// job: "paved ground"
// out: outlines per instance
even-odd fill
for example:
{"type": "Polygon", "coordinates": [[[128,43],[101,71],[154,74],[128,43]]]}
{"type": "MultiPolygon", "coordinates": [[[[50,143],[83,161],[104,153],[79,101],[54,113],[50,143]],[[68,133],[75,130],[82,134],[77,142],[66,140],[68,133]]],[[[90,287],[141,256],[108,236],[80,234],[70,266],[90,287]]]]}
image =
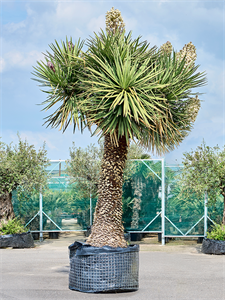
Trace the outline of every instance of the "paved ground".
{"type": "Polygon", "coordinates": [[[68,246],[76,240],[81,240],[81,237],[76,237],[70,234],[62,236],[59,240],[46,240],[42,243],[37,242],[35,248],[31,249],[0,249],[0,300],[6,300],[10,299],[33,300],[52,299],[56,300],[85,299],[117,299],[146,300],[150,299],[159,300],[169,299],[178,300],[225,300],[225,256],[214,256],[200,253],[201,245],[194,243],[179,245],[174,245],[170,243],[164,246],[144,241],[140,246],[140,287],[138,291],[129,293],[105,294],[89,294],[68,290],[68,283],[69,264],[68,253],[68,246]]]}

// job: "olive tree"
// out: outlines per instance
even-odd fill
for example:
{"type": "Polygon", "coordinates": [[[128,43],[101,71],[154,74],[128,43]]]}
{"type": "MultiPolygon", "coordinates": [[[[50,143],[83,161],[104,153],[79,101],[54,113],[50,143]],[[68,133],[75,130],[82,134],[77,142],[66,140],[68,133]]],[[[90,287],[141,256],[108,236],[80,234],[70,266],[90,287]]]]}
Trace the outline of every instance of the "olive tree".
{"type": "Polygon", "coordinates": [[[44,168],[48,165],[47,152],[45,148],[45,145],[37,151],[33,145],[29,145],[27,141],[22,141],[20,137],[19,138],[18,145],[6,144],[0,141],[0,221],[4,220],[6,223],[9,219],[13,219],[15,216],[13,209],[12,200],[12,191],[16,190],[19,195],[23,193],[31,193],[35,191],[39,191],[47,186],[47,176],[44,168]]]}
{"type": "Polygon", "coordinates": [[[183,165],[182,171],[179,177],[178,184],[180,187],[179,197],[184,199],[188,199],[189,197],[193,197],[193,191],[199,199],[203,196],[206,191],[208,197],[208,201],[209,205],[215,203],[218,195],[221,194],[224,198],[224,207],[223,214],[222,223],[225,224],[225,148],[221,150],[218,146],[210,147],[206,145],[203,140],[203,143],[194,150],[185,153],[182,161],[183,165]]]}

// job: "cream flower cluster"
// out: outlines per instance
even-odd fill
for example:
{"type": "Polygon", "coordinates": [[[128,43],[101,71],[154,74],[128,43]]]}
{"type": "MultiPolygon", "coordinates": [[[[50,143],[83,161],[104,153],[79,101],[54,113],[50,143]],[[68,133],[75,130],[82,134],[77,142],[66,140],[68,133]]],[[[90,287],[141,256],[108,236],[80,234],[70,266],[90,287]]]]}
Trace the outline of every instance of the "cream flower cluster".
{"type": "Polygon", "coordinates": [[[168,40],[167,42],[163,44],[160,48],[161,52],[162,51],[169,56],[171,54],[172,50],[172,45],[168,40]]]}
{"type": "Polygon", "coordinates": [[[201,105],[200,103],[200,99],[199,101],[198,96],[195,96],[195,98],[191,98],[190,100],[190,104],[188,106],[188,111],[190,118],[191,122],[195,122],[196,119],[201,105]]]}
{"type": "Polygon", "coordinates": [[[114,9],[114,7],[112,7],[110,11],[107,11],[106,16],[106,30],[109,32],[114,32],[118,29],[121,33],[125,28],[125,23],[123,21],[123,17],[122,19],[121,13],[118,9],[114,9]]]}
{"type": "Polygon", "coordinates": [[[184,67],[187,67],[188,65],[192,65],[195,61],[197,57],[196,50],[195,46],[191,43],[193,42],[188,42],[190,43],[186,44],[185,45],[177,54],[177,59],[180,60],[181,60],[186,56],[185,60],[186,60],[184,67]]]}

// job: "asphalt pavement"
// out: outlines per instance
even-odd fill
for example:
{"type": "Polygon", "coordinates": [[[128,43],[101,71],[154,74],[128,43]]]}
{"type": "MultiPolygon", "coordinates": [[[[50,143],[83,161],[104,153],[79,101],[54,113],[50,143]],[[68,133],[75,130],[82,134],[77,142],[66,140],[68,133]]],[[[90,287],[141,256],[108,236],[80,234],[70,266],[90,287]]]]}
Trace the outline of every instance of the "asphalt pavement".
{"type": "Polygon", "coordinates": [[[125,293],[93,294],[78,292],[69,290],[68,286],[69,268],[69,257],[68,246],[76,240],[81,240],[83,237],[78,237],[71,234],[64,234],[57,240],[45,240],[41,243],[36,241],[36,247],[29,249],[0,249],[0,300],[12,300],[16,299],[20,300],[45,300],[52,299],[56,300],[85,299],[115,299],[146,300],[150,299],[159,300],[165,300],[169,299],[178,300],[225,300],[225,255],[208,255],[201,253],[201,245],[197,244],[193,245],[175,245],[145,244],[140,243],[140,259],[139,290],[134,292],[125,293]]]}

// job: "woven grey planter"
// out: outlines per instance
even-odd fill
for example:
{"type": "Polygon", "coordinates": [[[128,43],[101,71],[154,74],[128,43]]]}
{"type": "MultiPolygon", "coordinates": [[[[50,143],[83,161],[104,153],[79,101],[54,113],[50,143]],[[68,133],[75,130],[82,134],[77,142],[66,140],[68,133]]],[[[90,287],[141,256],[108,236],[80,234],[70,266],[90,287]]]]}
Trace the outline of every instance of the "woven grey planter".
{"type": "Polygon", "coordinates": [[[203,241],[202,245],[202,249],[201,251],[206,254],[210,254],[219,255],[225,254],[225,241],[214,240],[212,239],[204,238],[203,241]]]}
{"type": "Polygon", "coordinates": [[[19,248],[30,248],[34,247],[34,241],[31,233],[30,232],[26,232],[26,233],[17,234],[5,235],[0,235],[0,248],[8,247],[19,248]]]}
{"type": "Polygon", "coordinates": [[[139,274],[139,246],[137,245],[128,246],[127,248],[114,248],[106,246],[100,248],[76,242],[70,246],[69,245],[70,255],[69,289],[89,293],[112,292],[133,291],[137,290],[139,286],[139,282],[138,278],[139,274]]]}

